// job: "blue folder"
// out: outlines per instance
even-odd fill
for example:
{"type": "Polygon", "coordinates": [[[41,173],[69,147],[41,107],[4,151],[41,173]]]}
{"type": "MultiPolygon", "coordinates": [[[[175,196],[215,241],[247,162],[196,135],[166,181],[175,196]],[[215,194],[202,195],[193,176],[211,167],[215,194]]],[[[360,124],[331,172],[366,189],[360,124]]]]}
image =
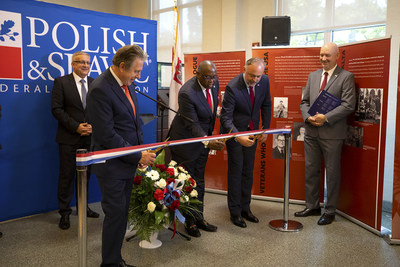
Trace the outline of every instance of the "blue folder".
{"type": "Polygon", "coordinates": [[[317,112],[320,114],[325,114],[332,110],[340,105],[342,101],[337,97],[324,90],[323,90],[310,108],[308,112],[311,116],[314,116],[317,112]]]}

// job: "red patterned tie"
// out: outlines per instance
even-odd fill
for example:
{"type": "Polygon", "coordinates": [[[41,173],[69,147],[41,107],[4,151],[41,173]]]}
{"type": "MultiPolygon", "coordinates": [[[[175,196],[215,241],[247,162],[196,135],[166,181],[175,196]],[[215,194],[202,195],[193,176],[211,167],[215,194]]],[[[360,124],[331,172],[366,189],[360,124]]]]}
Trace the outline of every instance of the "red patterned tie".
{"type": "Polygon", "coordinates": [[[212,103],[210,91],[210,89],[206,89],[206,93],[207,101],[209,105],[212,112],[213,112],[212,103]]]}
{"type": "MultiPolygon", "coordinates": [[[[249,86],[250,95],[250,99],[252,107],[252,111],[253,110],[254,104],[254,93],[253,86],[249,86]]],[[[254,125],[252,119],[249,124],[249,126],[250,130],[254,130],[254,125]]]]}
{"type": "Polygon", "coordinates": [[[136,119],[136,113],[135,106],[130,94],[128,87],[125,85],[122,86],[122,87],[124,90],[125,94],[127,97],[132,107],[135,117],[136,119]]]}
{"type": "Polygon", "coordinates": [[[323,91],[327,83],[328,72],[325,72],[324,75],[324,79],[321,85],[320,91],[321,93],[322,89],[323,91]]]}

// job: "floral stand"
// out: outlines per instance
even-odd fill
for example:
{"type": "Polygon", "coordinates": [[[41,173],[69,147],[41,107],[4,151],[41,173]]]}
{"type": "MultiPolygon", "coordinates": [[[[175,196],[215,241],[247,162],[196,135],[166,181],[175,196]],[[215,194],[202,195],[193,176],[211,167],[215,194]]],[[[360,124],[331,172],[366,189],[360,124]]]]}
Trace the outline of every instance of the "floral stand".
{"type": "Polygon", "coordinates": [[[151,235],[150,236],[150,242],[149,242],[145,240],[140,241],[139,244],[140,247],[146,249],[152,249],[159,248],[162,244],[162,242],[156,238],[158,238],[158,232],[156,232],[151,235]]]}

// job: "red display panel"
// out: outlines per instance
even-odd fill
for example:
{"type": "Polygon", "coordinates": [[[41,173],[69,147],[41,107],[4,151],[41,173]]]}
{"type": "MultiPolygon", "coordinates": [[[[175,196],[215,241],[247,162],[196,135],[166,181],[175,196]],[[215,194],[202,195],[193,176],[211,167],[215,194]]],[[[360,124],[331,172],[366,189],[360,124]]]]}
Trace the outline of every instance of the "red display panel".
{"type": "MultiPolygon", "coordinates": [[[[398,75],[397,101],[396,118],[395,148],[394,163],[393,188],[393,193],[392,216],[392,239],[400,239],[400,75],[398,75]]],[[[400,61],[399,66],[400,68],[400,61]]]]}

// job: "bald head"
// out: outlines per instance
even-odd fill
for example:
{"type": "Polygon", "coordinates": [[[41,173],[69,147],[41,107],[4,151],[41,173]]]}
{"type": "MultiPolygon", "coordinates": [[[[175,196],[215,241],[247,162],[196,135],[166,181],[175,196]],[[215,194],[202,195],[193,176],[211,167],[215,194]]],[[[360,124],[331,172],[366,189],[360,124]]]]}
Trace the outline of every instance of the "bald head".
{"type": "Polygon", "coordinates": [[[211,89],[214,86],[217,79],[217,72],[215,64],[211,61],[209,60],[205,60],[201,62],[200,63],[197,70],[197,77],[202,86],[207,89],[211,89]]]}
{"type": "Polygon", "coordinates": [[[336,63],[339,57],[339,50],[338,46],[334,43],[330,42],[328,42],[321,47],[320,54],[320,61],[325,71],[329,71],[330,70],[336,66],[336,63]]]}

